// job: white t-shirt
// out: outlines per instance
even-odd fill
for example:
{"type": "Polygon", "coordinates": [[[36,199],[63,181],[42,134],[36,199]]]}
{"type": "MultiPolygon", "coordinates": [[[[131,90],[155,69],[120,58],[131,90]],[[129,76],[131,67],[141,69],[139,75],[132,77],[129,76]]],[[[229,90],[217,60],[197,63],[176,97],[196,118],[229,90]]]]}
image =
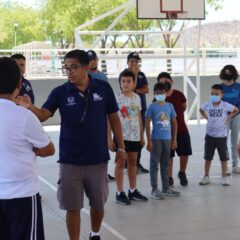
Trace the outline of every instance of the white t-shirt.
{"type": "Polygon", "coordinates": [[[10,199],[34,196],[38,191],[36,160],[36,156],[33,151],[33,147],[40,148],[46,147],[50,142],[50,141],[43,129],[40,122],[32,112],[22,107],[18,106],[10,100],[0,99],[0,173],[0,199],[10,199]]]}
{"type": "Polygon", "coordinates": [[[140,110],[141,112],[141,101],[139,95],[138,95],[134,93],[132,97],[127,97],[122,94],[122,92],[118,92],[116,96],[117,101],[119,108],[119,116],[121,121],[124,141],[125,140],[130,141],[140,141],[140,129],[139,116],[138,114],[140,110]]]}
{"type": "Polygon", "coordinates": [[[201,109],[207,112],[208,118],[208,120],[206,130],[208,135],[214,137],[226,137],[227,135],[227,128],[226,121],[228,113],[233,111],[234,110],[234,106],[226,102],[222,101],[221,102],[218,106],[214,106],[213,104],[209,102],[202,105],[201,109]]]}

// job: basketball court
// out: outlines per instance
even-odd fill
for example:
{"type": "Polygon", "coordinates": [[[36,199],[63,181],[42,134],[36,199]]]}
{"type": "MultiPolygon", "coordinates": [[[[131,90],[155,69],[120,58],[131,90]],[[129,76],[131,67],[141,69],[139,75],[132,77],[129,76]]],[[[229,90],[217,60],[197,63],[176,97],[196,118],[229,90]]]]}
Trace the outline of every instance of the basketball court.
{"type": "MultiPolygon", "coordinates": [[[[239,206],[240,192],[239,186],[240,182],[240,176],[234,175],[230,178],[231,187],[223,187],[221,184],[221,166],[216,152],[211,171],[211,184],[207,186],[199,186],[198,184],[203,175],[203,149],[205,130],[205,125],[189,125],[190,134],[192,140],[193,154],[190,158],[187,173],[189,181],[189,186],[185,188],[180,186],[177,176],[179,162],[177,156],[174,161],[174,171],[175,189],[181,192],[180,198],[167,198],[163,200],[157,200],[149,198],[148,203],[137,202],[133,202],[131,206],[126,206],[120,205],[115,202],[115,193],[116,189],[115,182],[109,182],[110,194],[105,208],[106,212],[103,225],[101,229],[101,235],[103,240],[135,240],[139,239],[144,240],[201,240],[205,239],[210,240],[217,240],[222,239],[239,240],[240,216],[240,210],[239,206]]],[[[58,165],[56,162],[58,158],[58,152],[52,157],[38,160],[40,180],[40,190],[42,197],[46,240],[68,240],[65,222],[65,212],[58,209],[58,203],[56,199],[56,191],[58,176],[58,165]]],[[[85,208],[82,212],[82,228],[81,232],[82,236],[81,240],[88,240],[88,236],[90,229],[89,207],[87,199],[85,197],[85,208]]],[[[150,181],[149,174],[138,175],[138,187],[140,191],[150,197],[150,181]]],[[[51,127],[46,127],[52,140],[58,147],[58,141],[59,131],[51,127]]],[[[149,154],[144,148],[142,162],[145,167],[149,168],[149,154]]],[[[114,169],[114,155],[111,153],[111,160],[109,163],[109,172],[113,175],[114,169]]],[[[128,190],[127,177],[125,174],[125,189],[128,190]]]]}

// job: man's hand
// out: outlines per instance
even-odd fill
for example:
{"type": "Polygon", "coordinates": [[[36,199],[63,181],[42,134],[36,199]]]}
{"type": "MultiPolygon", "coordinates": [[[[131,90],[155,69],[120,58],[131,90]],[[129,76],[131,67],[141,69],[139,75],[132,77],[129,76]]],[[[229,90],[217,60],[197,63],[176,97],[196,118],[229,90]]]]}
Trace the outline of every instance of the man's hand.
{"type": "Polygon", "coordinates": [[[152,141],[149,141],[147,144],[147,150],[150,152],[154,151],[153,150],[153,146],[152,141]]]}
{"type": "Polygon", "coordinates": [[[31,104],[31,100],[29,96],[27,95],[23,95],[25,96],[19,96],[15,99],[15,103],[19,105],[28,109],[30,108],[32,103],[31,104]]]}
{"type": "Polygon", "coordinates": [[[137,77],[139,72],[140,72],[140,70],[139,66],[134,66],[132,69],[133,74],[134,72],[135,77],[137,77]]]}

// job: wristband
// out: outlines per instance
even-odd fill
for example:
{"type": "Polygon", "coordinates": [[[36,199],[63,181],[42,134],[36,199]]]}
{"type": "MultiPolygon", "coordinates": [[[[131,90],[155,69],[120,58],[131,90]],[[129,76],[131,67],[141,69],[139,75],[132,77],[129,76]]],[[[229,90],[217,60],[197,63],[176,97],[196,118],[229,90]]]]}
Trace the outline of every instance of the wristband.
{"type": "Polygon", "coordinates": [[[118,147],[117,151],[124,152],[125,153],[126,152],[125,149],[119,148],[118,147]]]}

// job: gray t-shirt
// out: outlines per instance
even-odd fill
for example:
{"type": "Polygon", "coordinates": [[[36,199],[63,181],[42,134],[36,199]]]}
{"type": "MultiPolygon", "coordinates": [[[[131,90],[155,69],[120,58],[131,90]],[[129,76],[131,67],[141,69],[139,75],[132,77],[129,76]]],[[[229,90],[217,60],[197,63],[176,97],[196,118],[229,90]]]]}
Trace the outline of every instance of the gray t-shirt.
{"type": "Polygon", "coordinates": [[[203,104],[201,108],[202,110],[206,112],[208,116],[208,120],[207,124],[206,131],[209,136],[216,137],[226,137],[227,135],[227,129],[226,120],[229,112],[233,112],[233,111],[235,107],[227,102],[221,101],[221,102],[218,106],[214,106],[212,103],[208,102],[203,104]]]}

